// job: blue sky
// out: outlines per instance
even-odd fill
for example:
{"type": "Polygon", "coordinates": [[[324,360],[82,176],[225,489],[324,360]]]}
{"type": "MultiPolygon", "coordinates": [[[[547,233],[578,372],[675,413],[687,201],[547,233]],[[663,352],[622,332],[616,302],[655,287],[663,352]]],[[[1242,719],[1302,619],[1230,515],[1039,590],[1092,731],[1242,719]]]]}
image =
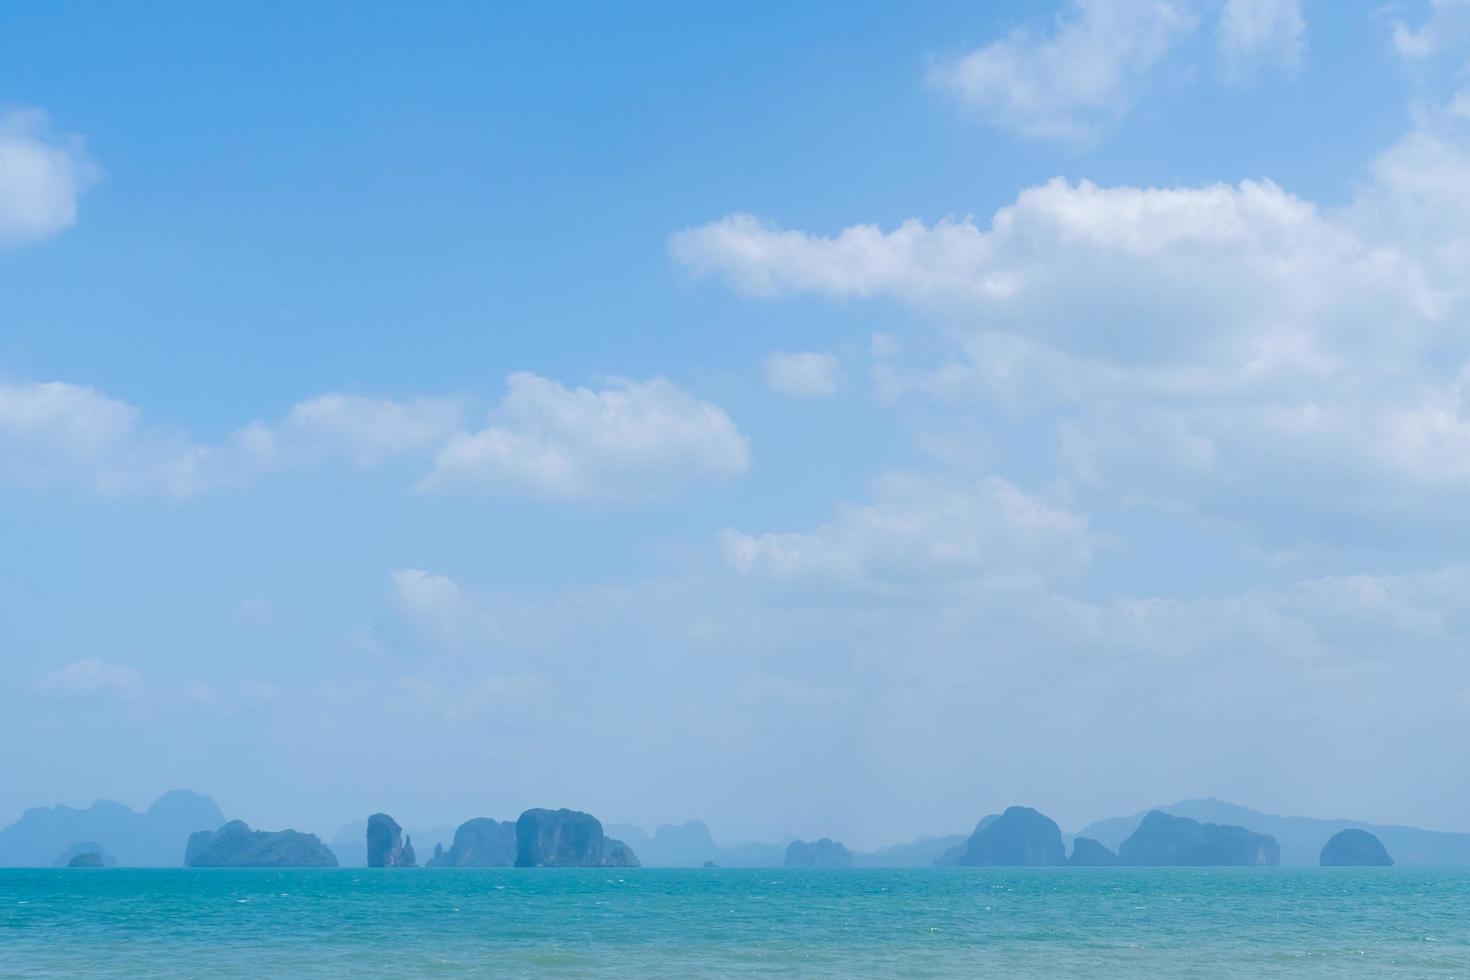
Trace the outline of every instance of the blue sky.
{"type": "Polygon", "coordinates": [[[1068,0],[1062,3],[661,5],[259,4],[233,11],[184,5],[24,4],[0,12],[0,664],[0,737],[14,748],[0,818],[42,801],[146,800],[177,784],[213,793],[232,816],[323,831],[382,807],[414,826],[570,804],[621,822],[707,818],[720,838],[835,835],[858,845],[958,829],[1013,801],[1040,806],[1067,826],[1183,796],[1213,794],[1266,809],[1462,827],[1470,791],[1443,776],[1444,757],[1470,735],[1465,499],[1470,485],[1466,308],[1470,205],[1470,4],[1240,0],[1068,0]]]}

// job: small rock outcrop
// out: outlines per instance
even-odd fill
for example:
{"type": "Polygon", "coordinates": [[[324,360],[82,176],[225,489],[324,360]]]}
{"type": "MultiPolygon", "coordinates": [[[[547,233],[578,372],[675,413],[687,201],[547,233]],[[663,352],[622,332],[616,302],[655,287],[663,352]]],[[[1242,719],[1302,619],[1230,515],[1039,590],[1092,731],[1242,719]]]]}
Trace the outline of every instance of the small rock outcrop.
{"type": "Polygon", "coordinates": [[[392,867],[397,868],[417,866],[410,838],[404,843],[400,825],[388,814],[379,812],[369,816],[366,829],[367,866],[374,868],[392,867]]]}
{"type": "Polygon", "coordinates": [[[1132,835],[1120,845],[1119,860],[1122,865],[1145,866],[1278,866],[1280,861],[1280,847],[1274,837],[1249,831],[1242,827],[1204,823],[1154,810],[1147,814],[1132,835]]]}
{"type": "Polygon", "coordinates": [[[474,818],[463,823],[456,829],[452,843],[447,852],[436,844],[436,853],[426,866],[438,868],[449,867],[510,867],[516,863],[517,853],[516,823],[485,818],[474,818]]]}
{"type": "Polygon", "coordinates": [[[789,868],[847,868],[853,866],[853,854],[841,843],[825,837],[813,842],[807,842],[799,840],[791,842],[787,849],[783,866],[789,868]]]}
{"type": "Polygon", "coordinates": [[[1107,867],[1116,866],[1119,862],[1118,856],[1100,842],[1088,837],[1078,837],[1074,839],[1071,855],[1067,862],[1069,866],[1080,867],[1107,867]]]}
{"type": "Polygon", "coordinates": [[[1333,835],[1322,849],[1319,859],[1320,867],[1391,866],[1395,863],[1377,836],[1369,832],[1357,829],[1345,829],[1333,835]]]}
{"type": "Polygon", "coordinates": [[[102,855],[95,851],[86,851],[76,855],[69,860],[66,867],[71,868],[102,868],[106,866],[102,855]]]}
{"type": "Polygon", "coordinates": [[[114,859],[100,843],[92,840],[78,841],[64,849],[52,863],[52,867],[112,867],[117,863],[114,859]],[[86,864],[78,865],[73,863],[77,858],[90,855],[95,858],[100,864],[86,864]]]}
{"type": "Polygon", "coordinates": [[[236,820],[225,824],[216,831],[197,831],[189,837],[186,848],[185,866],[199,868],[310,867],[337,867],[339,862],[318,836],[287,829],[275,832],[253,831],[242,821],[236,820]]]}
{"type": "Polygon", "coordinates": [[[605,836],[600,821],[588,813],[563,809],[553,810],[537,808],[525,811],[516,822],[516,867],[638,867],[638,858],[623,842],[605,836]]]}
{"type": "Polygon", "coordinates": [[[994,820],[983,821],[975,834],[971,836],[957,862],[961,866],[1054,866],[1066,864],[1066,850],[1058,824],[1030,807],[1012,806],[994,820]]]}

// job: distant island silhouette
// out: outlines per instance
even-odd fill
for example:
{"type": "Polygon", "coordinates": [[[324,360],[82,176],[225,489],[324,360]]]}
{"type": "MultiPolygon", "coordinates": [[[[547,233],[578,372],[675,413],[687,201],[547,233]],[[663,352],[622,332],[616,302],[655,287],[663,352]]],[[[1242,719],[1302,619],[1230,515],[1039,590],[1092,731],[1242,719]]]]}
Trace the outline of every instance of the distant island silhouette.
{"type": "Polygon", "coordinates": [[[63,805],[32,808],[0,833],[0,867],[353,867],[418,868],[415,839],[433,850],[421,866],[430,869],[501,867],[780,867],[821,869],[899,867],[1325,866],[1470,866],[1470,835],[1354,821],[1268,815],[1214,799],[1188,800],[1093,823],[1070,835],[1037,809],[1018,805],[980,819],[971,833],[939,835],[869,851],[854,851],[832,838],[720,844],[703,821],[661,825],[651,834],[632,824],[603,825],[593,814],[569,809],[529,808],[512,821],[476,816],[456,826],[406,830],[385,812],[343,827],[328,845],[316,835],[295,830],[260,830],[227,818],[210,797],[182,788],[165,794],[143,813],[104,799],[83,810],[63,805]]]}

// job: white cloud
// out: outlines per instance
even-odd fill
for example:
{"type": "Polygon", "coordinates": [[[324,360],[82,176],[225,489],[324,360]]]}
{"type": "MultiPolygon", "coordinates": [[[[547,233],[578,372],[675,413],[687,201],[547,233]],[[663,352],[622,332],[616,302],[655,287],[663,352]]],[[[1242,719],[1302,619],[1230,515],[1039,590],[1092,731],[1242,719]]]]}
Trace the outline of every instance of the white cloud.
{"type": "Polygon", "coordinates": [[[161,433],[144,432],[139,426],[140,410],[85,386],[56,382],[22,384],[0,384],[0,481],[35,489],[76,483],[98,492],[128,492],[142,489],[184,493],[197,452],[186,441],[161,433]]]}
{"type": "Polygon", "coordinates": [[[80,139],[59,139],[52,134],[45,114],[37,110],[21,110],[0,113],[0,246],[21,244],[51,237],[75,224],[78,196],[99,178],[100,171],[88,158],[80,139]]]}
{"type": "Polygon", "coordinates": [[[1394,247],[1365,242],[1344,224],[1323,217],[1315,206],[1266,181],[1192,188],[1107,188],[1058,179],[1024,191],[983,228],[970,220],[945,220],[931,226],[910,219],[889,233],[871,225],[855,225],[830,238],[786,230],[741,214],[673,235],[672,253],[696,275],[721,274],[737,289],[760,295],[807,291],[839,298],[890,296],[931,310],[954,313],[972,322],[1025,322],[1021,333],[1067,339],[1130,360],[1138,354],[1137,333],[1160,345],[1153,358],[1230,339],[1258,370],[1275,357],[1312,355],[1280,349],[1297,330],[1320,329],[1322,312],[1337,330],[1367,330],[1364,301],[1378,311],[1425,319],[1437,313],[1441,299],[1413,258],[1394,247]]]}
{"type": "Polygon", "coordinates": [[[1429,0],[1429,17],[1417,26],[1412,26],[1399,19],[1393,22],[1391,40],[1396,54],[1410,62],[1422,62],[1460,47],[1470,34],[1470,0],[1429,0]]]}
{"type": "Polygon", "coordinates": [[[462,411],[458,404],[449,400],[421,399],[408,403],[333,393],[303,401],[292,408],[282,428],[299,452],[341,456],[353,465],[364,468],[377,465],[396,457],[430,452],[439,447],[460,425],[462,411]]]}
{"type": "Polygon", "coordinates": [[[956,59],[940,62],[929,72],[930,85],[953,96],[991,122],[1033,137],[1070,140],[1092,138],[1103,124],[1124,114],[1133,100],[1137,87],[1169,50],[1196,28],[1193,2],[1166,0],[1070,0],[1043,37],[1024,27],[956,59]]]}
{"type": "Polygon", "coordinates": [[[242,427],[217,444],[198,442],[179,432],[144,424],[141,409],[89,387],[62,382],[0,383],[0,483],[35,489],[73,485],[98,494],[154,494],[184,498],[209,489],[245,485],[272,471],[341,459],[360,467],[379,465],[396,456],[429,454],[457,428],[461,412],[454,403],[432,400],[401,403],[331,393],[297,404],[277,427],[255,422],[242,427]]]}
{"type": "Polygon", "coordinates": [[[1053,507],[995,476],[975,482],[899,473],[886,476],[875,484],[873,504],[841,504],[832,521],[811,531],[750,535],[727,529],[719,539],[726,563],[741,573],[777,583],[904,591],[955,582],[1011,586],[1078,571],[1088,562],[1095,543],[1085,516],[1053,507]]]}
{"type": "Polygon", "coordinates": [[[433,469],[421,484],[432,489],[507,492],[562,499],[646,500],[661,497],[693,482],[736,477],[749,466],[749,444],[722,410],[661,379],[641,383],[617,381],[600,391],[573,389],[531,374],[515,374],[488,428],[474,434],[461,431],[461,403],[442,399],[402,401],[329,393],[296,404],[279,423],[250,422],[216,443],[197,441],[182,433],[144,423],[142,410],[89,387],[61,382],[0,383],[0,484],[39,489],[69,485],[100,494],[155,494],[183,498],[214,488],[245,486],[272,472],[340,461],[363,470],[398,460],[433,457],[433,469]]]}
{"type": "Polygon", "coordinates": [[[1345,207],[1323,208],[1267,180],[1173,188],[1108,187],[1059,179],[1025,190],[983,224],[974,220],[907,221],[890,230],[858,224],[833,235],[815,235],[739,214],[673,235],[671,252],[693,275],[718,275],[739,291],[766,296],[806,292],[841,300],[888,298],[931,315],[952,352],[935,364],[888,355],[874,369],[874,383],[888,400],[914,394],[963,404],[1053,433],[1055,474],[1104,500],[1167,504],[1278,533],[1289,514],[1298,534],[1327,517],[1370,516],[1390,539],[1395,519],[1435,520],[1461,531],[1451,499],[1470,487],[1467,386],[1470,346],[1460,330],[1470,297],[1470,95],[1417,115],[1413,129],[1369,167],[1369,178],[1345,207]]]}
{"type": "Polygon", "coordinates": [[[113,664],[96,657],[87,657],[75,661],[42,677],[37,686],[41,691],[74,694],[104,694],[131,701],[141,698],[145,693],[144,684],[139,674],[130,668],[113,664]]]}
{"type": "Polygon", "coordinates": [[[734,478],[749,466],[748,442],[723,410],[660,378],[647,382],[615,381],[597,392],[584,387],[570,389],[553,380],[526,372],[509,376],[507,393],[483,431],[455,435],[437,455],[433,471],[422,481],[425,489],[509,493],[572,500],[602,499],[628,501],[656,499],[696,481],[734,478]]]}
{"type": "Polygon", "coordinates": [[[763,374],[767,387],[773,391],[791,397],[817,397],[830,396],[836,392],[841,372],[840,361],[833,354],[812,352],[790,353],[777,351],[768,355],[763,364],[763,374]]]}
{"type": "Polygon", "coordinates": [[[448,576],[419,569],[398,569],[391,574],[397,608],[420,634],[439,647],[455,648],[496,638],[503,632],[498,622],[498,617],[482,605],[469,600],[456,582],[448,576]]]}
{"type": "Polygon", "coordinates": [[[1302,10],[1303,0],[1226,0],[1221,12],[1217,28],[1217,38],[1227,77],[1238,80],[1248,77],[1256,64],[1262,62],[1273,63],[1287,70],[1299,68],[1305,44],[1306,25],[1302,10]]]}

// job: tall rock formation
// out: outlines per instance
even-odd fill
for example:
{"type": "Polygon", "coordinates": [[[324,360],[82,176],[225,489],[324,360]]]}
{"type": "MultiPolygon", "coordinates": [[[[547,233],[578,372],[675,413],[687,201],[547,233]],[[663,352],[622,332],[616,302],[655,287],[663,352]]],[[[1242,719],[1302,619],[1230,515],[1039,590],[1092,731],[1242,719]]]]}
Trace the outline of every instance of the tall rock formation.
{"type": "Polygon", "coordinates": [[[789,868],[848,868],[853,866],[853,854],[841,843],[825,837],[813,842],[795,840],[788,845],[783,866],[789,868]]]}
{"type": "Polygon", "coordinates": [[[185,866],[199,868],[337,867],[339,862],[318,836],[287,829],[275,832],[253,831],[242,821],[236,820],[225,824],[216,831],[200,831],[191,835],[186,846],[185,866]]]}
{"type": "Polygon", "coordinates": [[[1319,865],[1325,867],[1381,866],[1391,866],[1395,863],[1377,836],[1359,829],[1345,829],[1332,836],[1320,852],[1319,865]]]}
{"type": "Polygon", "coordinates": [[[1120,845],[1119,856],[1120,864],[1138,866],[1277,866],[1280,861],[1280,849],[1274,837],[1249,831],[1241,827],[1202,823],[1188,818],[1174,816],[1155,810],[1146,815],[1134,833],[1120,845]]]}
{"type": "Polygon", "coordinates": [[[995,820],[984,821],[967,843],[957,862],[961,866],[1057,866],[1067,863],[1066,849],[1058,825],[1048,817],[1029,807],[1011,806],[995,820]]]}
{"type": "Polygon", "coordinates": [[[417,866],[410,839],[406,845],[403,840],[401,827],[390,815],[380,812],[369,816],[366,829],[367,867],[409,868],[417,866]]]}
{"type": "Polygon", "coordinates": [[[623,842],[605,836],[600,822],[590,814],[566,809],[553,810],[537,808],[525,811],[516,822],[516,867],[638,867],[638,858],[623,842]]]}

